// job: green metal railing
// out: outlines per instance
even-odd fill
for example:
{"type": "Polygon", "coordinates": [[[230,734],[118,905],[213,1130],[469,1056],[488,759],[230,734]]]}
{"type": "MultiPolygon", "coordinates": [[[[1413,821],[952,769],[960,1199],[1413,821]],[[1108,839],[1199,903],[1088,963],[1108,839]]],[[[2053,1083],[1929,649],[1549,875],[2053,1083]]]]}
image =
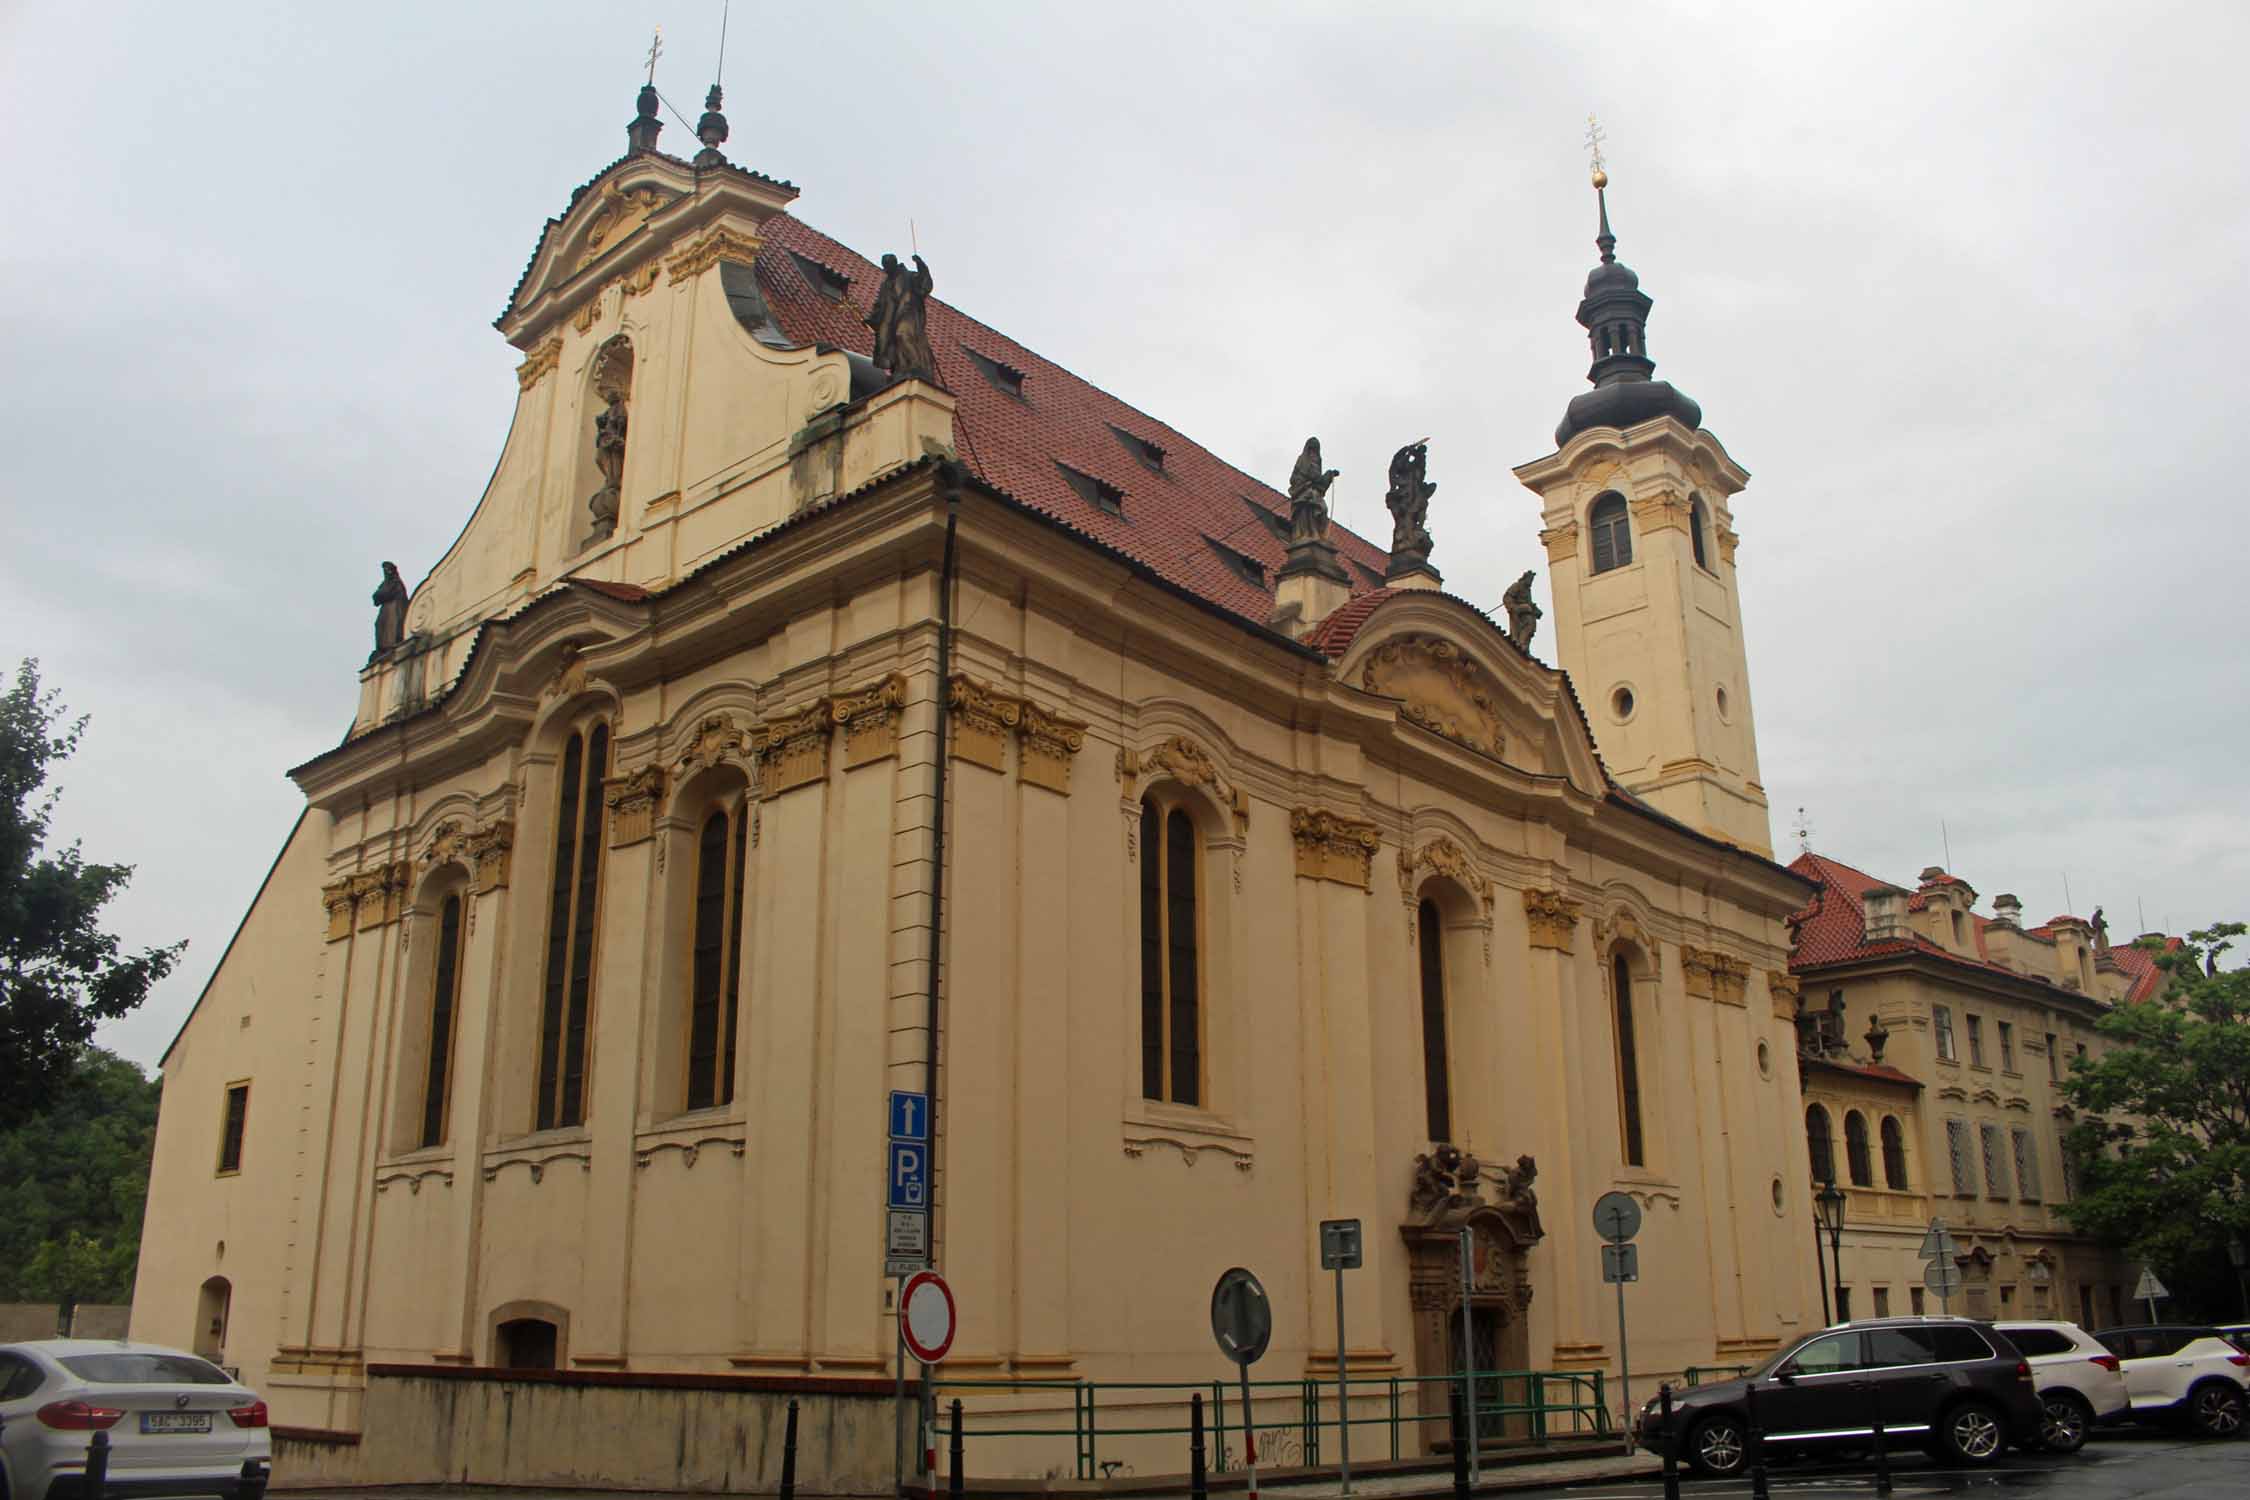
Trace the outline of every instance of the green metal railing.
{"type": "Polygon", "coordinates": [[[1705,1377],[1728,1379],[1746,1375],[1754,1367],[1746,1364],[1716,1365],[1690,1366],[1683,1372],[1683,1384],[1690,1388],[1697,1387],[1705,1377]]]}
{"type": "MultiPolygon", "coordinates": [[[[1103,1478],[1102,1446],[1138,1438],[1176,1438],[1181,1470],[1185,1471],[1192,1395],[1204,1394],[1211,1468],[1219,1472],[1244,1466],[1237,1446],[1245,1425],[1239,1382],[1109,1382],[1026,1379],[934,1380],[938,1410],[954,1395],[969,1401],[974,1425],[964,1424],[967,1439],[1071,1439],[1075,1476],[1082,1481],[1103,1478]],[[976,1397],[1050,1397],[1040,1404],[987,1405],[976,1397]],[[1069,1427],[1060,1425],[1067,1394],[1069,1427]]],[[[1383,1429],[1390,1459],[1407,1458],[1406,1439],[1419,1423],[1449,1423],[1449,1390],[1462,1382],[1458,1376],[1386,1376],[1352,1377],[1341,1390],[1337,1379],[1312,1378],[1251,1381],[1249,1421],[1263,1467],[1323,1465],[1324,1437],[1344,1427],[1383,1429]],[[1431,1411],[1421,1410],[1425,1387],[1436,1387],[1431,1411]]],[[[1472,1371],[1474,1422],[1480,1441],[1506,1437],[1536,1442],[1563,1435],[1607,1435],[1613,1431],[1604,1371],[1472,1371]]]]}

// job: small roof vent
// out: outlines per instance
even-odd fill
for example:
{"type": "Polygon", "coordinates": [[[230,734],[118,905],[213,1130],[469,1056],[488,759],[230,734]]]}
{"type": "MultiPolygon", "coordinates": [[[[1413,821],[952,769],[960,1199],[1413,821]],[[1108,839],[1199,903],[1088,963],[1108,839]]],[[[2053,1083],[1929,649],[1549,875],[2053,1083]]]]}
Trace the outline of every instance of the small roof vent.
{"type": "Polygon", "coordinates": [[[832,302],[842,302],[852,279],[821,262],[792,249],[788,253],[808,284],[817,293],[832,302]]]}
{"type": "Polygon", "coordinates": [[[1257,560],[1233,548],[1206,534],[1204,539],[1214,553],[1241,579],[1252,586],[1262,590],[1269,587],[1264,565],[1257,560]]]}
{"type": "Polygon", "coordinates": [[[1057,461],[1056,466],[1070,486],[1083,498],[1108,514],[1122,516],[1123,489],[1057,461]]]}
{"type": "Polygon", "coordinates": [[[1024,390],[1025,372],[1011,365],[982,353],[964,344],[962,349],[978,372],[996,389],[1019,400],[1025,400],[1024,390]]]}
{"type": "Polygon", "coordinates": [[[1290,526],[1286,517],[1276,512],[1247,495],[1242,495],[1242,500],[1254,517],[1276,541],[1286,546],[1290,538],[1290,526]]]}
{"type": "Polygon", "coordinates": [[[1119,441],[1136,460],[1153,472],[1164,473],[1165,449],[1152,441],[1113,424],[1109,428],[1119,441]]]}

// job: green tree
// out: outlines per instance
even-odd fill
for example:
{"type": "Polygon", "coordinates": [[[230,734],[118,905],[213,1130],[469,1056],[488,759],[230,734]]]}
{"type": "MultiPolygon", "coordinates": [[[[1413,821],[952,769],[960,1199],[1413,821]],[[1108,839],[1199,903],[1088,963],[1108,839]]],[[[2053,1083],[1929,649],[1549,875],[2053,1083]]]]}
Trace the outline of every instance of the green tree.
{"type": "Polygon", "coordinates": [[[158,1086],[128,1061],[97,1047],[85,1049],[44,1110],[0,1134],[0,1301],[125,1301],[132,1290],[158,1109],[158,1086]]]}
{"type": "Polygon", "coordinates": [[[43,853],[59,790],[43,792],[52,766],[76,751],[86,720],[66,721],[56,693],[42,693],[36,661],[21,662],[12,687],[0,699],[0,1082],[0,1128],[19,1123],[52,1101],[93,1034],[96,1023],[129,1014],[176,964],[185,943],[122,956],[119,940],[98,926],[101,909],[130,880],[131,866],[85,863],[76,844],[52,854],[43,853]]]}
{"type": "Polygon", "coordinates": [[[2174,1312],[2231,1310],[2237,1300],[2226,1247],[2250,1235],[2250,969],[2221,970],[2218,959],[2247,928],[2238,921],[2196,931],[2170,952],[2149,944],[2168,981],[2158,998],[2114,1007],[2097,1025],[2111,1045],[2098,1059],[2077,1059],[2062,1089],[2080,1116],[2065,1138],[2078,1175],[2077,1192],[2061,1209],[2077,1227],[2155,1264],[2175,1295],[2174,1312]]]}

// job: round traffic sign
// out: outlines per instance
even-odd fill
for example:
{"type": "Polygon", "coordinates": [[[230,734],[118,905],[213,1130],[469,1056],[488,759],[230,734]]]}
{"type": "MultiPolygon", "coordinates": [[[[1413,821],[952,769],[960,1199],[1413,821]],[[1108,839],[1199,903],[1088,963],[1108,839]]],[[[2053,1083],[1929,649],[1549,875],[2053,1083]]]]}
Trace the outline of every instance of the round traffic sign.
{"type": "Polygon", "coordinates": [[[939,1364],[948,1352],[954,1337],[956,1323],[954,1298],[947,1283],[937,1272],[925,1270],[915,1274],[906,1281],[899,1300],[899,1315],[902,1334],[908,1352],[923,1364],[939,1364]]]}
{"type": "Polygon", "coordinates": [[[1618,1190],[1602,1194],[1593,1209],[1593,1224],[1599,1234],[1613,1243],[1622,1243],[1632,1240],[1642,1223],[1642,1208],[1630,1195],[1618,1190]]]}
{"type": "Polygon", "coordinates": [[[1941,1260],[1930,1263],[1925,1270],[1924,1284],[1929,1292],[1941,1298],[1949,1298],[1958,1293],[1962,1287],[1964,1278],[1958,1267],[1950,1262],[1941,1260]]]}
{"type": "Polygon", "coordinates": [[[1245,1269],[1237,1267],[1224,1272],[1216,1284],[1211,1299],[1211,1327],[1220,1349],[1229,1359],[1245,1367],[1261,1358],[1268,1346],[1272,1330],[1272,1314],[1267,1295],[1255,1276],[1245,1269]]]}

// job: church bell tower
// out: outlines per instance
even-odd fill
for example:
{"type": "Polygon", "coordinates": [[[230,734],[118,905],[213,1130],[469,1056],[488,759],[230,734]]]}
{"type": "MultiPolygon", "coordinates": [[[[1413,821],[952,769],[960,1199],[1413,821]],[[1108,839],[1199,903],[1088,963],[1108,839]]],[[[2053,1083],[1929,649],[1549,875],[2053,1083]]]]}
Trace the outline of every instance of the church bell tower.
{"type": "Polygon", "coordinates": [[[1770,858],[1770,814],[1760,779],[1735,567],[1737,544],[1730,504],[1750,477],[1705,428],[1698,403],[1654,375],[1644,335],[1652,303],[1634,272],[1616,260],[1606,205],[1607,175],[1596,167],[1600,262],[1589,274],[1576,316],[1591,341],[1591,388],[1572,399],[1555,434],[1557,451],[1513,471],[1543,502],[1541,539],[1548,552],[1559,664],[1570,674],[1608,770],[1629,792],[1697,831],[1770,858]]]}

